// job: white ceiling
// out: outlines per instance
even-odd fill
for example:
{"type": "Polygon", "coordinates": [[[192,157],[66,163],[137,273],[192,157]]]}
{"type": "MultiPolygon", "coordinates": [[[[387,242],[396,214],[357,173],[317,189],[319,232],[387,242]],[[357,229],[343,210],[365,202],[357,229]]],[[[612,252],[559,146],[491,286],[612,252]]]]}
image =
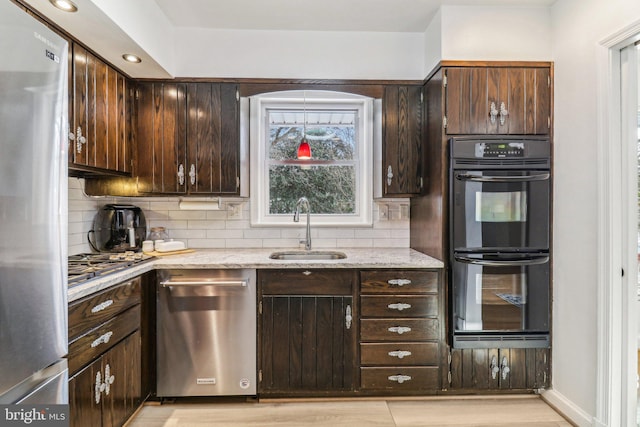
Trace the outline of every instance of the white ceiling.
{"type": "Polygon", "coordinates": [[[440,5],[469,5],[550,6],[556,0],[179,0],[154,0],[171,22],[178,27],[190,27],[219,29],[337,31],[408,32],[424,32],[440,5]]]}

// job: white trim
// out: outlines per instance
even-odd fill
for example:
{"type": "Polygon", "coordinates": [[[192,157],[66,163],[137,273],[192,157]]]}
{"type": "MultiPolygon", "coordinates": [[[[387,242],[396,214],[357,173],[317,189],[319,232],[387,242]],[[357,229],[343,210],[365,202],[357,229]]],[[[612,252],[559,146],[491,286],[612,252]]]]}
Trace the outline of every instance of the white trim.
{"type": "Polygon", "coordinates": [[[592,424],[592,420],[591,416],[563,395],[555,390],[551,389],[552,390],[546,390],[541,393],[541,398],[565,417],[569,419],[578,426],[587,426],[598,425],[596,424],[592,424]]]}
{"type": "Polygon", "coordinates": [[[640,21],[601,41],[597,47],[596,57],[597,63],[598,162],[598,212],[597,235],[598,256],[597,315],[597,363],[596,414],[592,425],[603,426],[635,425],[635,414],[629,414],[627,381],[623,386],[623,378],[629,378],[630,360],[628,348],[630,330],[624,322],[629,323],[629,307],[632,302],[627,300],[624,290],[629,288],[625,279],[621,275],[621,268],[631,271],[628,267],[628,246],[623,243],[630,236],[623,237],[627,224],[623,225],[620,209],[627,206],[622,184],[628,181],[628,175],[623,176],[624,157],[627,153],[623,152],[621,126],[620,49],[634,40],[640,32],[640,21]]]}

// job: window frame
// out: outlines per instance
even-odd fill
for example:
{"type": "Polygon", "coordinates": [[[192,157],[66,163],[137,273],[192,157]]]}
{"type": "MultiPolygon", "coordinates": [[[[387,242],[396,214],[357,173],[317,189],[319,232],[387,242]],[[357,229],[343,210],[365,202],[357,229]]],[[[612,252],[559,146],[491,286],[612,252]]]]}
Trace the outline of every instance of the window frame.
{"type": "MultiPolygon", "coordinates": [[[[356,142],[357,161],[355,165],[356,183],[356,215],[311,214],[311,222],[313,226],[357,226],[372,227],[372,208],[373,190],[372,185],[374,134],[374,125],[373,98],[349,93],[317,90],[292,90],[255,95],[249,98],[249,120],[250,158],[251,172],[250,176],[251,226],[281,226],[299,227],[301,223],[296,223],[292,221],[293,212],[289,215],[269,213],[269,163],[267,146],[269,129],[267,121],[267,109],[272,108],[305,108],[309,109],[316,108],[329,109],[333,107],[342,109],[346,108],[357,110],[358,117],[356,125],[356,133],[359,137],[356,142]]],[[[306,214],[300,216],[306,218],[306,214]]]]}

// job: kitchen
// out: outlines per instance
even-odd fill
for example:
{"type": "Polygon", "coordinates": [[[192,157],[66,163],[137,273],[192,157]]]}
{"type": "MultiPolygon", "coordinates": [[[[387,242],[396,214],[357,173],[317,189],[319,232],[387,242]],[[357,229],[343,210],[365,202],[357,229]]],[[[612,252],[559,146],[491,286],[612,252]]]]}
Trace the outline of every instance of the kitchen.
{"type": "MultiPolygon", "coordinates": [[[[319,54],[295,62],[297,67],[266,67],[259,77],[271,78],[376,79],[423,79],[440,59],[479,60],[554,60],[554,127],[555,155],[554,220],[554,327],[552,388],[567,413],[580,424],[596,416],[596,379],[585,372],[596,372],[595,337],[590,331],[595,330],[595,237],[582,231],[595,227],[595,207],[591,189],[595,188],[594,179],[579,182],[570,174],[570,170],[581,170],[585,164],[596,169],[596,130],[595,96],[587,95],[596,84],[595,73],[586,73],[584,79],[573,78],[577,70],[594,70],[593,45],[633,21],[638,15],[637,6],[623,1],[612,4],[560,1],[541,9],[513,11],[495,6],[482,8],[482,19],[477,19],[477,9],[449,6],[441,8],[440,20],[429,26],[428,50],[424,31],[409,34],[371,35],[377,49],[370,62],[354,61],[359,55],[347,51],[342,61],[328,66],[319,54]],[[573,307],[577,305],[586,309],[568,314],[560,307],[573,307]],[[476,30],[471,38],[467,32],[454,33],[451,28],[476,30]],[[509,34],[507,45],[496,42],[503,35],[502,30],[509,34]],[[526,15],[527,19],[507,19],[503,14],[526,15]],[[531,29],[532,21],[540,26],[531,29]],[[559,279],[565,286],[558,287],[559,279]],[[575,123],[585,124],[576,128],[575,123]]],[[[232,46],[214,42],[206,48],[212,54],[195,61],[174,56],[192,54],[186,49],[174,51],[162,47],[175,45],[169,38],[175,37],[180,46],[193,45],[195,50],[213,36],[243,36],[235,30],[173,30],[161,31],[158,23],[154,37],[140,35],[130,22],[130,33],[143,44],[155,41],[159,44],[148,49],[155,52],[153,62],[162,60],[166,64],[194,64],[194,70],[179,69],[177,65],[167,65],[173,75],[245,77],[256,61],[266,62],[265,53],[249,42],[246,51],[234,52],[235,61],[217,61],[213,58],[230,57],[232,46]]],[[[81,197],[80,184],[73,177],[70,181],[70,194],[76,198],[70,205],[70,254],[87,251],[83,246],[98,202],[81,197]]],[[[402,202],[389,202],[389,220],[380,222],[388,227],[385,236],[401,236],[399,241],[383,242],[381,246],[408,247],[408,222],[403,216],[402,202]]],[[[275,32],[258,34],[275,45],[304,44],[315,40],[310,33],[296,32],[294,37],[275,32]]],[[[359,46],[357,32],[340,34],[342,42],[330,44],[333,52],[341,46],[351,46],[343,40],[353,41],[353,46],[359,46]]],[[[176,211],[178,223],[185,224],[178,208],[158,206],[160,217],[176,211]]],[[[188,234],[178,234],[181,225],[167,224],[173,238],[189,240],[188,234]]],[[[244,234],[229,230],[231,243],[241,247],[244,234]]],[[[167,22],[154,5],[140,15],[157,14],[155,23],[167,22]]],[[[249,206],[239,201],[244,220],[248,218],[249,206]]],[[[315,35],[329,41],[335,40],[334,33],[315,35]]],[[[221,215],[220,211],[206,211],[204,218],[221,215]]],[[[127,74],[136,75],[136,70],[123,69],[127,74]]],[[[98,51],[102,42],[97,41],[92,47],[98,51]]],[[[91,40],[88,36],[80,38],[89,45],[91,40]]],[[[126,19],[119,25],[127,29],[126,19]]],[[[176,205],[180,202],[175,199],[168,202],[176,205]]],[[[187,217],[195,214],[182,211],[187,217]]],[[[234,227],[229,220],[225,227],[234,227]]]]}

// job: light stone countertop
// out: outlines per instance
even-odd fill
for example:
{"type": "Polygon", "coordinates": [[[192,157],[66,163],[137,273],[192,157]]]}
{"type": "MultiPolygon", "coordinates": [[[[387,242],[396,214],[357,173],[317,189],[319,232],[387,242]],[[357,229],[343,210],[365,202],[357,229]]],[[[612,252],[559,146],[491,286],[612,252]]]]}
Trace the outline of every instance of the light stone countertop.
{"type": "Polygon", "coordinates": [[[270,254],[274,252],[292,251],[292,249],[280,248],[270,248],[268,249],[197,249],[190,253],[162,256],[130,268],[71,287],[68,292],[68,301],[70,302],[125,281],[151,270],[166,269],[181,269],[204,268],[226,269],[241,268],[269,269],[280,268],[354,268],[358,269],[381,268],[429,269],[440,269],[444,267],[444,262],[408,248],[360,248],[318,249],[318,251],[334,251],[343,252],[348,256],[344,259],[326,260],[274,260],[269,258],[270,254]]]}

